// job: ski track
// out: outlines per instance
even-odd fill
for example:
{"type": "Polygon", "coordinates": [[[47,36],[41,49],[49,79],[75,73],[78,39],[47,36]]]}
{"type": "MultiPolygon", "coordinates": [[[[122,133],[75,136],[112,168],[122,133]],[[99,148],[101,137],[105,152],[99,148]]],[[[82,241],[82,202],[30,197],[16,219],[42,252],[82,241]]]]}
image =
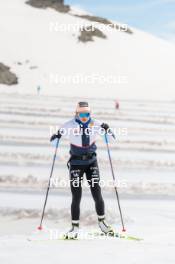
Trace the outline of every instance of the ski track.
{"type": "MultiPolygon", "coordinates": [[[[16,95],[10,96],[6,94],[1,94],[0,101],[0,188],[1,192],[0,199],[0,217],[9,218],[9,221],[21,221],[29,219],[38,219],[40,215],[40,208],[42,207],[43,197],[47,183],[53,156],[54,148],[50,145],[49,140],[50,135],[49,127],[59,126],[72,116],[76,103],[81,98],[25,95],[16,95]]],[[[111,152],[115,171],[117,175],[118,184],[125,182],[126,187],[119,186],[119,191],[123,202],[132,199],[148,200],[153,199],[153,203],[165,200],[170,201],[175,199],[175,184],[174,177],[175,163],[174,159],[175,149],[175,116],[174,118],[175,107],[174,103],[141,101],[120,101],[120,111],[114,110],[114,101],[91,98],[90,102],[94,110],[94,116],[99,119],[108,122],[113,128],[127,128],[128,133],[127,136],[118,135],[117,142],[111,145],[111,152]]],[[[46,213],[46,221],[51,221],[51,227],[55,221],[60,224],[69,220],[70,214],[70,195],[69,184],[65,187],[55,186],[51,189],[48,206],[46,213]]],[[[66,163],[69,157],[69,146],[66,139],[61,142],[54,173],[55,184],[58,184],[68,178],[66,163]]],[[[103,139],[99,138],[98,145],[99,152],[98,155],[99,164],[101,171],[101,179],[106,181],[111,179],[109,164],[105,146],[103,139]]],[[[89,208],[91,209],[82,211],[82,221],[83,225],[92,226],[96,224],[96,217],[94,213],[93,203],[89,201],[89,190],[86,186],[83,190],[84,196],[84,203],[83,208],[89,208]]],[[[119,224],[119,218],[110,202],[115,199],[113,188],[109,187],[103,187],[104,196],[107,203],[107,214],[109,222],[119,224]]],[[[128,213],[125,217],[126,223],[132,227],[135,222],[134,216],[128,213]]]]}
{"type": "MultiPolygon", "coordinates": [[[[127,136],[118,135],[117,142],[111,145],[111,151],[115,170],[119,181],[126,181],[127,187],[119,189],[122,197],[133,197],[147,198],[151,197],[155,199],[174,199],[175,188],[174,175],[175,163],[174,159],[175,149],[175,139],[174,135],[175,131],[175,103],[145,101],[141,102],[135,101],[120,101],[120,111],[114,110],[114,101],[101,99],[91,98],[90,102],[94,110],[94,114],[99,120],[106,121],[113,127],[118,128],[127,128],[128,132],[127,136]]],[[[68,119],[72,117],[76,103],[81,98],[25,95],[20,95],[14,94],[12,97],[7,94],[1,94],[0,103],[0,188],[3,193],[11,193],[12,197],[15,197],[15,193],[20,191],[19,197],[25,200],[23,192],[35,190],[38,195],[46,187],[54,150],[53,146],[50,145],[49,140],[50,135],[49,126],[59,126],[68,119]]],[[[60,145],[59,152],[55,168],[55,175],[60,181],[68,178],[66,164],[69,156],[68,152],[69,148],[67,140],[63,139],[60,145]]],[[[6,210],[1,206],[1,215],[10,215],[13,217],[38,217],[39,211],[35,212],[32,207],[27,213],[22,206],[12,209],[7,200],[3,199],[6,210]]],[[[103,139],[99,138],[98,145],[99,150],[98,157],[101,174],[101,179],[109,179],[109,165],[105,146],[103,139]]],[[[69,187],[53,190],[52,193],[69,194],[69,187]]],[[[106,195],[111,197],[111,189],[106,187],[102,189],[106,195]]],[[[88,194],[88,190],[84,189],[84,194],[88,194]]]]}
{"type": "MultiPolygon", "coordinates": [[[[118,141],[111,145],[113,160],[115,168],[121,171],[127,169],[135,170],[142,169],[149,169],[150,173],[156,170],[174,170],[175,166],[174,158],[175,150],[175,139],[174,135],[175,131],[175,106],[174,102],[161,102],[125,100],[120,102],[120,111],[114,110],[114,100],[109,100],[90,98],[91,105],[94,106],[94,114],[98,119],[109,122],[113,128],[127,128],[127,136],[118,135],[118,141]],[[105,107],[101,109],[105,103],[105,107]]],[[[0,155],[0,162],[2,166],[6,165],[18,168],[18,166],[23,166],[23,170],[32,166],[41,168],[45,167],[49,168],[52,160],[53,149],[50,145],[49,141],[50,133],[49,127],[59,126],[68,119],[72,117],[76,103],[79,98],[73,97],[58,97],[46,96],[20,95],[14,94],[13,96],[3,93],[0,98],[0,146],[1,150],[0,155]]],[[[99,160],[100,166],[103,170],[108,164],[108,160],[103,140],[99,138],[98,144],[99,150],[99,160]]],[[[68,158],[68,142],[63,139],[60,146],[59,165],[64,166],[68,158]]],[[[3,170],[0,174],[3,177],[8,175],[8,171],[3,170]]]]}

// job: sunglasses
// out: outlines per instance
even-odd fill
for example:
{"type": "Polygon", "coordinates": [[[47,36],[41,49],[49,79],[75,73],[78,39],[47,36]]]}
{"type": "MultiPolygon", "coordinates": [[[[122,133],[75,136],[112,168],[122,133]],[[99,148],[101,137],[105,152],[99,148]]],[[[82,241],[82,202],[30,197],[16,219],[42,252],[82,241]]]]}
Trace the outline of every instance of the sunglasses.
{"type": "Polygon", "coordinates": [[[79,113],[79,117],[82,118],[89,118],[90,117],[90,113],[79,113]]]}

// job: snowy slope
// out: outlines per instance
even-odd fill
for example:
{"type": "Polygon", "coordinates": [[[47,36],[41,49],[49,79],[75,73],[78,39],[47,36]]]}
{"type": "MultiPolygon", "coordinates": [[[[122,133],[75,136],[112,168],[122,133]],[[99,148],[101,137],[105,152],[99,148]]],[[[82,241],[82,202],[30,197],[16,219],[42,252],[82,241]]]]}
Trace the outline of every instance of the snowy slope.
{"type": "MultiPolygon", "coordinates": [[[[51,23],[73,24],[77,24],[91,23],[87,21],[67,14],[59,13],[51,9],[38,9],[25,4],[24,0],[8,0],[0,2],[0,21],[1,39],[0,60],[12,68],[19,78],[19,86],[10,88],[0,85],[1,89],[8,92],[13,91],[17,91],[21,93],[36,93],[36,86],[41,85],[43,94],[72,95],[95,97],[119,97],[123,98],[166,99],[175,99],[174,90],[175,46],[146,33],[133,29],[133,34],[129,34],[115,30],[110,31],[103,29],[108,39],[95,38],[95,42],[84,43],[78,42],[79,31],[71,31],[63,32],[51,30],[51,23]],[[105,77],[106,81],[102,83],[98,80],[91,83],[85,80],[79,79],[78,83],[66,80],[66,84],[54,78],[63,76],[67,78],[71,78],[78,75],[83,78],[87,75],[91,77],[95,75],[101,75],[105,77]],[[114,76],[118,79],[113,83],[106,79],[110,76],[114,76]],[[119,83],[118,78],[125,79],[124,83],[119,83]],[[23,63],[19,66],[17,62],[23,63]]],[[[77,10],[78,15],[81,11],[77,10]]]]}

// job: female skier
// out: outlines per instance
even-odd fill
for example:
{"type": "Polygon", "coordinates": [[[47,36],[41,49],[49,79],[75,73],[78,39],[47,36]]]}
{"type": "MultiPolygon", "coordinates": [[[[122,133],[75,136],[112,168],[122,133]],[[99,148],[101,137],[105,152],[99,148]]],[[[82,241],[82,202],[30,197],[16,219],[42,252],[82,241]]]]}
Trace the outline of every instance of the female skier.
{"type": "Polygon", "coordinates": [[[72,196],[71,212],[72,222],[72,227],[66,236],[73,237],[77,237],[79,229],[80,209],[80,204],[82,193],[82,185],[83,175],[86,174],[86,178],[90,187],[91,193],[95,203],[95,207],[98,219],[98,224],[102,232],[106,234],[112,234],[113,232],[112,228],[105,222],[105,210],[104,201],[102,196],[100,184],[99,185],[100,178],[96,152],[97,148],[95,143],[97,135],[99,135],[101,131],[107,133],[109,126],[96,120],[91,118],[91,110],[87,102],[79,102],[76,108],[75,117],[71,120],[67,122],[58,130],[57,134],[52,135],[50,140],[52,141],[56,139],[59,140],[63,136],[67,136],[70,142],[70,158],[68,162],[68,166],[70,175],[70,185],[72,196]]]}

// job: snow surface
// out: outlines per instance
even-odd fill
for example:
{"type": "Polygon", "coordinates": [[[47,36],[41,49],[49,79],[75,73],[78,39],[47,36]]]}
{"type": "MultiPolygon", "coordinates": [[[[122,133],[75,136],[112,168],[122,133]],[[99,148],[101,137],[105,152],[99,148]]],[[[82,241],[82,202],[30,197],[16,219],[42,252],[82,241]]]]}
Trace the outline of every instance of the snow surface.
{"type": "MultiPolygon", "coordinates": [[[[93,107],[93,115],[102,120],[107,121],[114,127],[118,128],[127,127],[128,133],[124,136],[119,134],[117,143],[111,145],[111,151],[117,180],[121,183],[119,190],[123,212],[128,234],[137,236],[145,239],[140,242],[115,239],[68,241],[43,241],[29,242],[27,238],[45,239],[48,235],[44,231],[36,235],[36,229],[39,223],[44,196],[53,155],[54,149],[49,143],[49,126],[59,125],[72,116],[78,98],[67,97],[24,95],[3,93],[0,98],[0,191],[0,260],[2,264],[21,263],[25,264],[30,263],[76,263],[82,261],[86,264],[95,259],[102,263],[114,263],[118,262],[135,264],[142,263],[159,264],[174,263],[174,237],[175,228],[174,224],[175,218],[175,183],[174,174],[175,166],[174,162],[175,144],[174,103],[145,101],[141,103],[133,100],[121,101],[120,111],[115,111],[113,99],[89,99],[93,107]],[[105,109],[100,111],[103,104],[105,109]]],[[[70,225],[70,208],[71,198],[70,191],[68,186],[60,188],[53,186],[49,195],[44,224],[49,229],[59,232],[66,232],[70,225]]],[[[81,207],[81,232],[88,232],[97,228],[97,221],[93,202],[89,190],[86,186],[83,190],[83,197],[81,207]]],[[[114,192],[113,188],[104,187],[103,192],[106,205],[106,214],[107,220],[117,231],[121,231],[121,226],[114,192]]],[[[62,140],[60,145],[54,173],[54,179],[59,181],[68,179],[66,164],[68,157],[69,146],[67,140],[62,140]]],[[[104,141],[99,138],[98,143],[98,156],[102,179],[108,181],[111,177],[104,141]]]]}

